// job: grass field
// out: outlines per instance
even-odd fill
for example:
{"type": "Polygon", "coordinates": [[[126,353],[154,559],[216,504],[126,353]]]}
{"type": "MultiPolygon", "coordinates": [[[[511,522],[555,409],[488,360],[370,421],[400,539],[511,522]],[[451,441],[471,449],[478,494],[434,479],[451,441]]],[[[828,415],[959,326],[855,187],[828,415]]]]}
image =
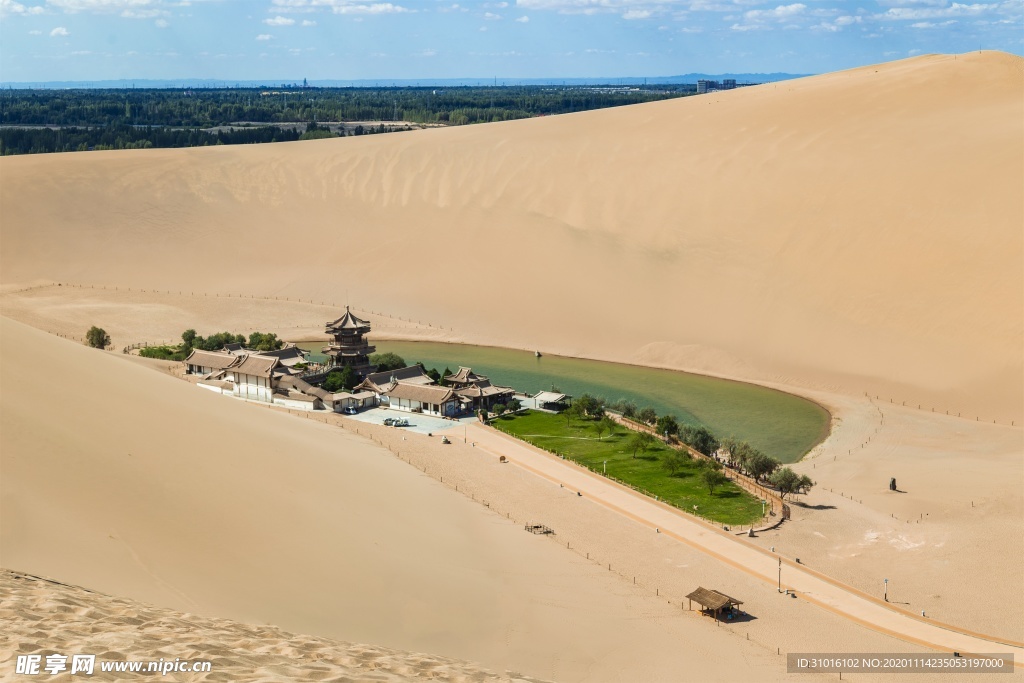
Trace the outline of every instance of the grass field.
{"type": "Polygon", "coordinates": [[[568,426],[565,416],[533,411],[527,411],[516,415],[497,418],[491,423],[498,429],[546,450],[558,453],[583,465],[596,472],[603,473],[606,461],[608,476],[636,487],[651,495],[680,508],[691,512],[696,504],[698,514],[725,524],[748,524],[761,517],[761,502],[730,482],[718,488],[711,494],[701,478],[696,462],[688,461],[682,470],[671,476],[663,467],[662,459],[670,448],[658,441],[650,451],[634,458],[627,444],[633,432],[621,426],[599,440],[592,421],[573,419],[568,426]]]}

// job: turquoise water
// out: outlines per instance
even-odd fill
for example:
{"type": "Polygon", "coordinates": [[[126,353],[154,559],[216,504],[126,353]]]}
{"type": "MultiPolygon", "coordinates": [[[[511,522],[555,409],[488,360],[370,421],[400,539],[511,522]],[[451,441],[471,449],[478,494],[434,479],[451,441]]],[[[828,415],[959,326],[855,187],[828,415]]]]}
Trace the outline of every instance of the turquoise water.
{"type": "MultiPolygon", "coordinates": [[[[613,401],[630,398],[640,407],[651,406],[660,414],[674,414],[681,423],[706,426],[720,438],[730,436],[744,440],[784,462],[796,462],[827,435],[830,417],[822,407],[803,398],[754,385],[681,372],[554,356],[535,357],[532,352],[466,345],[423,342],[376,341],[377,352],[395,352],[409,363],[422,362],[426,368],[457,370],[460,365],[469,366],[498,384],[531,394],[556,387],[562,392],[577,396],[588,393],[613,401]]],[[[313,360],[319,353],[322,344],[304,343],[301,347],[314,351],[313,360]]]]}

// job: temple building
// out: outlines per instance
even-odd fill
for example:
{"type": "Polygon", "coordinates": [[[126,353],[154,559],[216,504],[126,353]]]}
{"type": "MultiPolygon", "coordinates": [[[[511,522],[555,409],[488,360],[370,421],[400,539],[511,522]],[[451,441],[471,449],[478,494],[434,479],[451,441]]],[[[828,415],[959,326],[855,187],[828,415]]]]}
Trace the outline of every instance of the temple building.
{"type": "Polygon", "coordinates": [[[346,311],[344,315],[335,321],[326,323],[326,333],[334,339],[322,349],[323,353],[329,357],[331,365],[340,368],[351,367],[360,378],[364,377],[374,369],[369,362],[369,355],[375,352],[375,347],[370,345],[363,337],[370,332],[370,323],[355,316],[346,305],[346,311]]]}
{"type": "Polygon", "coordinates": [[[491,409],[496,403],[507,404],[515,395],[514,389],[492,384],[488,378],[473,372],[471,368],[461,367],[457,372],[444,377],[445,382],[454,389],[454,392],[466,410],[491,409]]]}

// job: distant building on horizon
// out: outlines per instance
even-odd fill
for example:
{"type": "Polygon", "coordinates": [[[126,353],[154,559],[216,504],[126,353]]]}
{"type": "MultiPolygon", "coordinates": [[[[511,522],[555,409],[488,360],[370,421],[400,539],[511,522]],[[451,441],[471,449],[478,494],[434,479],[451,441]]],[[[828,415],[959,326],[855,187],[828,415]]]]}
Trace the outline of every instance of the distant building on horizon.
{"type": "Polygon", "coordinates": [[[714,91],[735,89],[737,85],[736,79],[724,79],[720,82],[716,80],[704,79],[697,80],[697,94],[703,94],[714,91]]]}

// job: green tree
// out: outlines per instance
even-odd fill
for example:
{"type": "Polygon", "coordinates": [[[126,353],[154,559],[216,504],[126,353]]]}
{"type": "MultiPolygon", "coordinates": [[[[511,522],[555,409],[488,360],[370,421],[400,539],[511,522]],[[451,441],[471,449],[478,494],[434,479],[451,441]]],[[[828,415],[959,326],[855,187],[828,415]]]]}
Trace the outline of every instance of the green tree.
{"type": "Polygon", "coordinates": [[[449,367],[446,366],[441,376],[441,380],[438,382],[442,386],[447,386],[448,384],[445,378],[453,374],[449,367]]]}
{"type": "Polygon", "coordinates": [[[597,398],[587,393],[583,393],[574,403],[585,415],[593,417],[603,414],[603,406],[601,401],[597,398]]]}
{"type": "Polygon", "coordinates": [[[687,455],[682,451],[675,449],[670,449],[662,459],[662,465],[671,475],[675,475],[686,467],[688,459],[687,455]]]}
{"type": "Polygon", "coordinates": [[[441,380],[441,376],[439,372],[435,368],[431,368],[426,374],[435,382],[439,382],[441,380]]]}
{"type": "Polygon", "coordinates": [[[378,372],[383,372],[407,367],[405,360],[397,354],[390,352],[372,354],[369,358],[370,363],[376,366],[378,372]]]}
{"type": "Polygon", "coordinates": [[[92,325],[86,334],[86,344],[93,348],[104,349],[111,343],[111,339],[104,329],[92,325]]]}
{"type": "Polygon", "coordinates": [[[193,346],[197,338],[197,332],[193,329],[189,329],[182,333],[181,337],[186,348],[187,349],[191,349],[193,346]]]}
{"type": "Polygon", "coordinates": [[[656,422],[656,430],[660,436],[673,436],[679,433],[679,426],[676,418],[672,415],[665,415],[658,418],[656,422]]]}
{"type": "Polygon", "coordinates": [[[604,416],[594,425],[599,437],[599,440],[603,440],[603,435],[606,433],[614,434],[617,423],[608,416],[604,416]]]}
{"type": "Polygon", "coordinates": [[[567,427],[571,425],[571,418],[582,419],[585,413],[578,403],[574,402],[567,408],[563,412],[567,420],[567,427]]]}
{"type": "Polygon", "coordinates": [[[501,403],[497,403],[492,406],[493,411],[496,415],[500,416],[506,412],[506,405],[501,403]]]}
{"type": "Polygon", "coordinates": [[[706,455],[712,455],[719,449],[719,443],[715,436],[704,426],[694,427],[688,425],[681,428],[680,433],[680,438],[685,444],[706,455]]]}
{"type": "Polygon", "coordinates": [[[748,456],[746,467],[749,473],[758,481],[773,474],[779,468],[780,462],[763,453],[755,450],[752,455],[748,456]]]}
{"type": "Polygon", "coordinates": [[[658,418],[656,411],[650,407],[645,407],[638,412],[638,418],[644,423],[654,425],[658,418]]]}
{"type": "Polygon", "coordinates": [[[805,475],[799,475],[788,467],[782,467],[776,471],[770,476],[769,481],[779,492],[783,499],[788,495],[794,493],[805,493],[811,489],[815,484],[810,478],[805,475]]]}
{"type": "Polygon", "coordinates": [[[717,469],[711,468],[705,468],[701,474],[701,478],[708,487],[710,495],[714,495],[714,489],[725,484],[728,480],[724,473],[717,469]]]}
{"type": "Polygon", "coordinates": [[[510,412],[518,412],[521,408],[521,402],[517,398],[513,398],[508,402],[507,407],[510,412]]]}
{"type": "Polygon", "coordinates": [[[627,399],[621,399],[610,405],[610,408],[617,411],[627,418],[635,418],[637,411],[636,403],[631,400],[627,399]]]}
{"type": "Polygon", "coordinates": [[[257,331],[250,334],[247,345],[247,348],[257,351],[270,351],[277,350],[283,347],[283,340],[278,339],[276,333],[262,333],[257,331]]]}
{"type": "Polygon", "coordinates": [[[632,456],[635,460],[638,452],[644,454],[654,446],[656,440],[651,434],[644,432],[635,432],[631,438],[628,445],[632,450],[632,456]]]}
{"type": "Polygon", "coordinates": [[[345,366],[339,370],[335,369],[330,371],[322,384],[322,388],[333,393],[341,391],[350,391],[359,381],[358,376],[351,366],[345,366]]]}

